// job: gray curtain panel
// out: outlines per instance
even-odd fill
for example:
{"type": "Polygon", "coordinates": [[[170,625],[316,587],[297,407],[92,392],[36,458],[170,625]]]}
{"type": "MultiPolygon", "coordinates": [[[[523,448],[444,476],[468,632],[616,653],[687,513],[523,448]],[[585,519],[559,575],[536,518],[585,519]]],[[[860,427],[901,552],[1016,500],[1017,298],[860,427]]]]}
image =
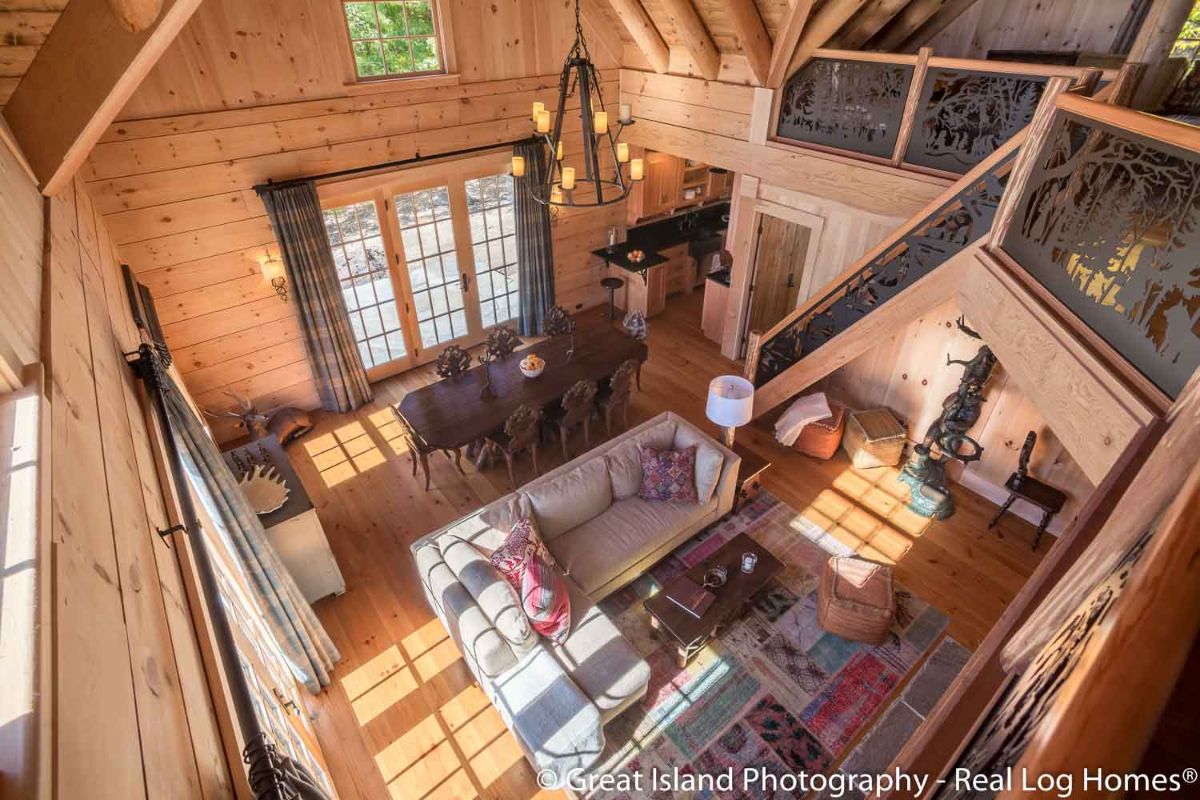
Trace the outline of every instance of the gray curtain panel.
{"type": "Polygon", "coordinates": [[[354,337],[330,248],[315,185],[309,181],[259,189],[281,251],[287,273],[289,293],[298,310],[307,350],[323,407],[328,410],[349,412],[372,400],[372,392],[354,337]]]}
{"type": "Polygon", "coordinates": [[[184,467],[197,484],[196,493],[220,529],[217,533],[236,557],[296,678],[315,694],[330,683],[330,671],[341,656],[268,539],[260,520],[249,504],[213,441],[170,376],[166,376],[163,388],[171,432],[179,448],[184,467]]]}
{"type": "Polygon", "coordinates": [[[526,167],[526,178],[514,180],[517,254],[519,261],[519,280],[520,312],[518,320],[518,332],[522,335],[536,335],[541,333],[545,313],[555,302],[553,253],[549,209],[534,199],[531,188],[544,180],[546,166],[543,145],[532,141],[517,144],[514,148],[514,155],[525,157],[526,167]]]}

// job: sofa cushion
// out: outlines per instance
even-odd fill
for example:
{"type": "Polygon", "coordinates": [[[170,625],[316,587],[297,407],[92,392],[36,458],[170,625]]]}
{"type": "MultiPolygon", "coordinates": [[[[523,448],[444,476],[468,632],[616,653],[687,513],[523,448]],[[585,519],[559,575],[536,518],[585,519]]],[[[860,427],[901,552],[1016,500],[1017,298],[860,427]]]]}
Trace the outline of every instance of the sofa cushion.
{"type": "Polygon", "coordinates": [[[590,596],[611,580],[646,557],[654,554],[681,531],[698,522],[715,508],[715,501],[705,504],[652,502],[633,497],[614,504],[609,510],[558,538],[548,547],[570,578],[590,596]]]}
{"type": "Polygon", "coordinates": [[[516,664],[517,656],[508,642],[493,625],[468,590],[446,562],[437,546],[431,543],[417,550],[416,563],[425,593],[448,632],[468,660],[483,674],[492,677],[502,674],[516,664]]]}
{"type": "Polygon", "coordinates": [[[523,493],[533,513],[543,540],[548,543],[561,535],[603,512],[612,504],[613,493],[606,463],[603,458],[594,458],[565,473],[543,482],[534,484],[523,493]]]}
{"type": "Polygon", "coordinates": [[[696,483],[696,447],[692,446],[678,450],[665,449],[661,450],[650,447],[643,447],[641,451],[642,481],[638,494],[639,498],[655,501],[676,501],[692,503],[698,503],[696,483]]]}
{"type": "Polygon", "coordinates": [[[521,601],[516,590],[480,552],[477,548],[468,542],[455,536],[443,536],[438,539],[438,545],[447,564],[470,593],[484,614],[501,635],[507,640],[517,655],[523,654],[536,645],[537,637],[521,607],[521,601]]]}
{"type": "Polygon", "coordinates": [[[724,460],[724,454],[709,442],[704,435],[689,425],[678,424],[672,446],[677,450],[696,445],[695,482],[699,503],[707,503],[711,497],[719,480],[724,460]]]}
{"type": "Polygon", "coordinates": [[[622,500],[637,494],[643,477],[640,459],[640,450],[644,445],[658,449],[670,449],[676,435],[677,422],[667,419],[639,433],[629,437],[619,444],[609,449],[605,455],[610,476],[614,500],[622,500]]]}
{"type": "Polygon", "coordinates": [[[650,675],[650,666],[622,635],[616,626],[587,596],[579,586],[567,579],[571,600],[572,615],[571,634],[562,644],[551,648],[552,652],[574,681],[600,710],[606,720],[645,694],[650,675]]]}
{"type": "Polygon", "coordinates": [[[536,632],[555,642],[561,642],[568,634],[571,619],[568,593],[561,574],[557,571],[553,558],[540,538],[532,520],[524,518],[514,524],[508,538],[491,554],[491,563],[519,593],[522,610],[536,632]]]}
{"type": "MultiPolygon", "coordinates": [[[[489,506],[481,513],[481,520],[501,533],[500,540],[505,539],[512,528],[520,519],[530,517],[531,512],[528,501],[524,495],[513,493],[489,506]]],[[[497,541],[492,545],[492,549],[499,545],[497,541]]]]}
{"type": "Polygon", "coordinates": [[[551,770],[551,785],[562,785],[572,771],[585,769],[597,761],[606,744],[599,710],[574,682],[548,649],[539,647],[523,658],[517,666],[486,687],[490,698],[536,770],[551,770]]]}

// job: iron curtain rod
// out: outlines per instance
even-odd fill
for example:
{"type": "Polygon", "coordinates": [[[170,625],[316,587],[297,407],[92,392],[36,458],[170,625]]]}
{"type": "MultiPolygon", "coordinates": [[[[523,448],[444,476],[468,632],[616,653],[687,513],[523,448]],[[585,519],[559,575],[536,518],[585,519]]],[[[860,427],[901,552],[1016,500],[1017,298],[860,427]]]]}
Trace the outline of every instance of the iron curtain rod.
{"type": "Polygon", "coordinates": [[[532,135],[509,141],[484,145],[424,156],[419,153],[414,157],[320,174],[277,181],[269,180],[265,183],[253,186],[254,191],[260,195],[268,191],[309,182],[325,181],[367,173],[408,166],[420,163],[456,157],[514,146],[523,143],[537,141],[532,135]]]}

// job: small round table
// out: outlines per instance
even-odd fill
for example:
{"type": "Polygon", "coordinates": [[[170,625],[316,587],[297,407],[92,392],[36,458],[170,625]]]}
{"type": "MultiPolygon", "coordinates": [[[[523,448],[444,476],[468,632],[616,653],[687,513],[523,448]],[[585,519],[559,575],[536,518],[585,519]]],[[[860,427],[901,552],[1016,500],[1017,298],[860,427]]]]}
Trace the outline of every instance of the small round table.
{"type": "Polygon", "coordinates": [[[605,277],[600,281],[600,285],[608,291],[608,319],[614,319],[614,313],[615,291],[625,285],[625,280],[615,277],[605,277]]]}

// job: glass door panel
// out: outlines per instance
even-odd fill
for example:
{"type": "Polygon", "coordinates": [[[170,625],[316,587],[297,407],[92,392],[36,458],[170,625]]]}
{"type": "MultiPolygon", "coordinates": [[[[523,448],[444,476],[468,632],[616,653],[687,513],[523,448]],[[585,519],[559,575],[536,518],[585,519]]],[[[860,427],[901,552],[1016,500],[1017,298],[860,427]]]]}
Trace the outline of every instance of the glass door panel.
{"type": "Polygon", "coordinates": [[[324,218],[334,260],[356,342],[367,370],[408,357],[408,351],[398,310],[377,208],[373,201],[366,201],[355,204],[325,209],[324,218]]]}
{"type": "Polygon", "coordinates": [[[438,186],[396,195],[394,201],[402,249],[412,293],[412,305],[422,348],[427,349],[452,342],[468,336],[469,328],[455,238],[453,217],[448,186],[438,186]]]}
{"type": "Polygon", "coordinates": [[[487,328],[514,320],[519,314],[518,285],[519,281],[512,177],[502,174],[469,179],[465,184],[474,258],[474,267],[482,326],[487,328]]]}

